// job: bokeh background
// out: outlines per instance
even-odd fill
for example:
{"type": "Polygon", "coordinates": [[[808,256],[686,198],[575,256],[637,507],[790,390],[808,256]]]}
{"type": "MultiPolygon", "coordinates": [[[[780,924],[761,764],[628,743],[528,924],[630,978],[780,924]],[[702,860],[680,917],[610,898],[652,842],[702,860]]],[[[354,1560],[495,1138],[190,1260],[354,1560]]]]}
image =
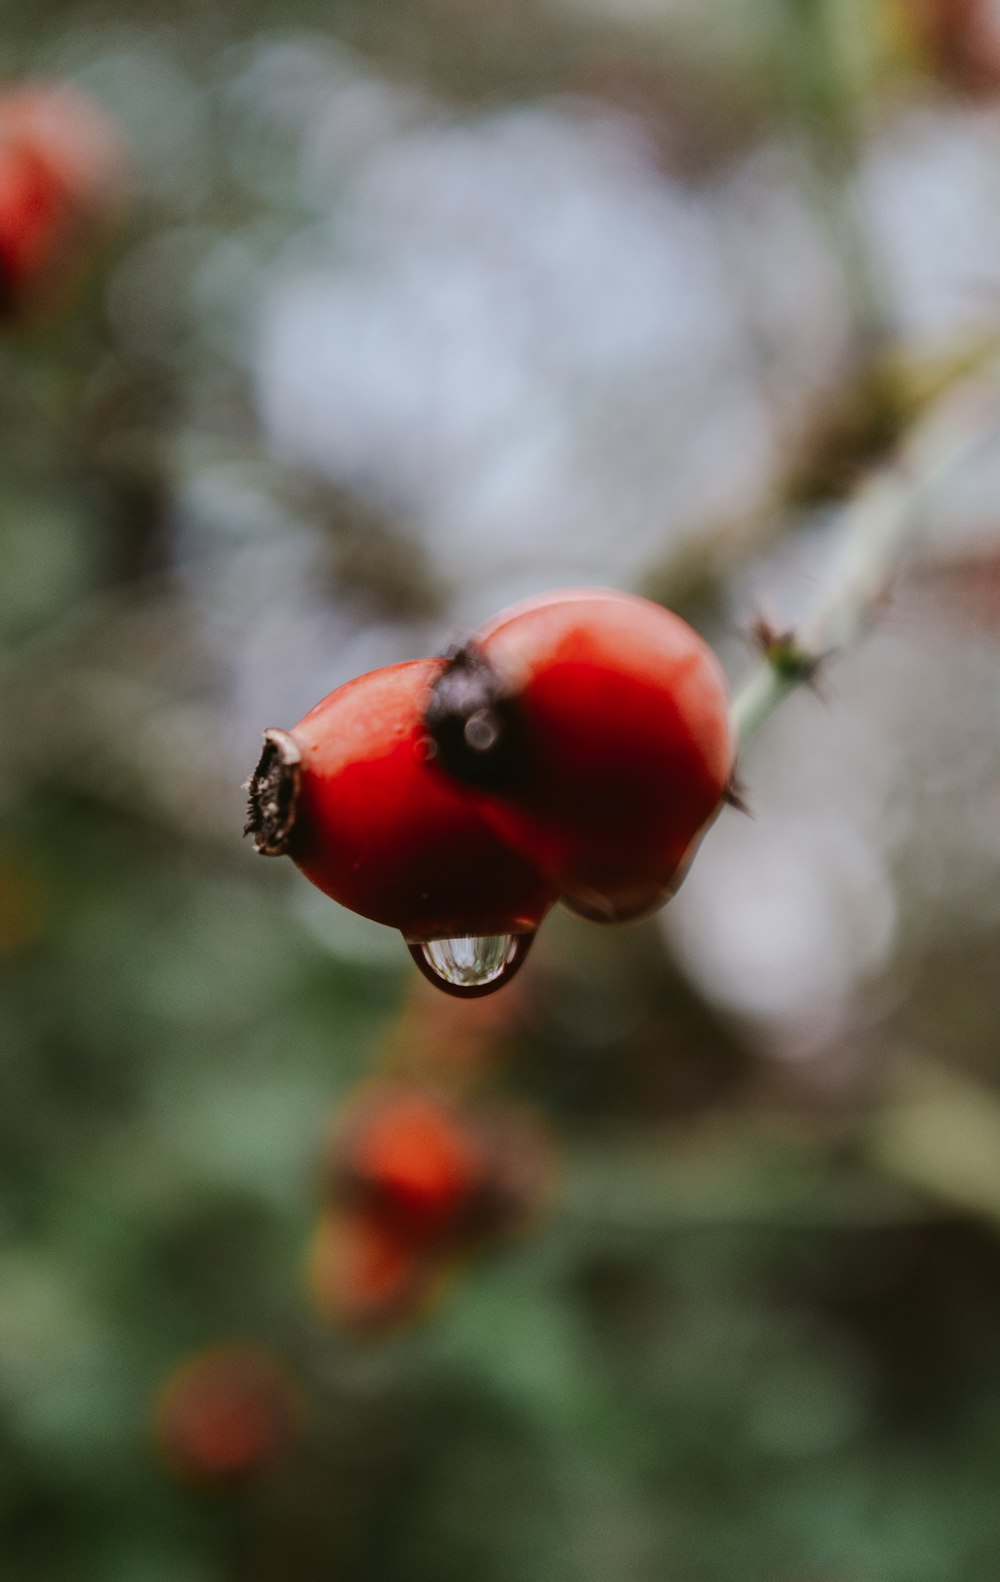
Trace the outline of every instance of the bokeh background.
{"type": "Polygon", "coordinates": [[[1000,403],[989,358],[1000,329],[1000,22],[988,0],[351,0],[161,4],[156,0],[2,0],[0,54],[6,79],[68,79],[118,118],[133,164],[128,211],[72,303],[5,327],[0,342],[0,1083],[0,1570],[11,1582],[991,1582],[1000,1572],[1000,403]],[[734,681],[752,663],[751,620],[793,621],[821,592],[842,502],[936,396],[960,380],[998,427],[933,500],[907,571],[869,637],[761,732],[741,765],[752,818],[725,811],[676,901],[652,921],[611,931],[554,916],[516,986],[458,1012],[417,978],[398,938],[334,907],[284,863],[258,861],[241,840],[243,791],[265,724],[287,725],[352,674],[431,651],[521,594],[573,582],[631,587],[679,607],[717,647],[734,681]],[[521,1234],[455,1263],[418,1310],[372,1326],[330,1311],[309,1276],[331,1121],[377,1071],[531,1116],[551,1155],[547,1185],[521,1234]],[[258,1347],[295,1381],[295,1427],[274,1463],[231,1483],[177,1476],[156,1437],[165,1384],[187,1360],[232,1342],[258,1347]]]}

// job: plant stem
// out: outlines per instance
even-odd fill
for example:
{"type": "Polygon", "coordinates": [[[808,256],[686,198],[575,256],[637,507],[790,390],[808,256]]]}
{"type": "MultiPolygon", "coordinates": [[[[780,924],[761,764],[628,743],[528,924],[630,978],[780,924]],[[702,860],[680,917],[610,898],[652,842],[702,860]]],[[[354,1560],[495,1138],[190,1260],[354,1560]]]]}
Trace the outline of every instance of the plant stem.
{"type": "Polygon", "coordinates": [[[872,474],[842,511],[841,549],[829,582],[815,609],[794,632],[764,635],[764,656],[733,696],[731,719],[741,750],[789,694],[813,677],[830,656],[857,639],[869,627],[885,600],[909,544],[922,521],[928,496],[959,468],[981,444],[996,434],[1000,418],[994,401],[984,400],[985,385],[971,382],[950,393],[913,431],[892,464],[872,474]]]}

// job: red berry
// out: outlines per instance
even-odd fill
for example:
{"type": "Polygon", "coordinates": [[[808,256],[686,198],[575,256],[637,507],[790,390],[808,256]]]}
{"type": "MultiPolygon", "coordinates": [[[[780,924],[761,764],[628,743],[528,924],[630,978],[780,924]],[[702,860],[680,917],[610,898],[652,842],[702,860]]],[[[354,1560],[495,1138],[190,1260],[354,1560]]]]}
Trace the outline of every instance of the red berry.
{"type": "Polygon", "coordinates": [[[156,1408],[155,1433],[158,1446],[170,1470],[180,1477],[208,1485],[231,1485],[265,1473],[286,1453],[300,1425],[301,1403],[296,1385],[280,1360],[264,1349],[248,1345],[228,1345],[199,1354],[171,1375],[163,1389],[156,1408]]]}
{"type": "Polygon", "coordinates": [[[103,109],[78,91],[57,84],[35,84],[0,95],[0,315],[14,316],[70,283],[94,238],[106,227],[123,201],[126,157],[118,129],[103,109]]]}
{"type": "Polygon", "coordinates": [[[365,1328],[412,1315],[426,1307],[448,1272],[477,1247],[522,1229],[547,1198],[551,1172],[551,1147],[533,1114],[508,1107],[474,1109],[442,1094],[400,1081],[383,1081],[366,1087],[336,1125],[325,1167],[325,1204],[309,1262],[313,1297],[327,1315],[365,1328]]]}
{"type": "Polygon", "coordinates": [[[1000,20],[994,0],[896,0],[896,21],[904,39],[911,39],[928,66],[942,81],[960,93],[972,96],[995,96],[1000,88],[1000,20]]]}
{"type": "Polygon", "coordinates": [[[376,1089],[349,1120],[344,1133],[337,1138],[331,1164],[332,1184],[339,1199],[374,1214],[413,1245],[439,1245],[451,1239],[466,1217],[482,1180],[485,1164],[475,1136],[448,1104],[422,1089],[391,1085],[376,1089]]]}
{"type": "Polygon", "coordinates": [[[309,1289],[317,1308],[328,1319],[359,1330],[369,1330],[410,1317],[422,1308],[431,1297],[438,1273],[404,1235],[373,1212],[336,1206],[326,1209],[320,1217],[311,1246],[307,1274],[309,1289]]]}
{"type": "Polygon", "coordinates": [[[423,1087],[402,1081],[383,1081],[366,1087],[335,1128],[326,1165],[326,1195],[331,1204],[375,1222],[425,1257],[472,1244],[518,1227],[543,1199],[550,1170],[550,1146],[533,1113],[509,1106],[474,1108],[423,1087]]]}
{"type": "Polygon", "coordinates": [[[479,804],[499,836],[535,864],[569,907],[597,921],[632,918],[658,906],[677,888],[697,841],[718,809],[731,778],[734,756],[726,681],[716,658],[699,636],[680,617],[645,599],[609,591],[570,590],[536,598],[497,616],[449,660],[436,683],[426,719],[442,762],[457,779],[478,788],[479,804]]]}
{"type": "MultiPolygon", "coordinates": [[[[266,731],[264,754],[250,784],[250,815],[247,828],[264,854],[287,852],[316,887],[351,910],[401,930],[409,943],[512,936],[513,966],[518,964],[516,941],[528,941],[554,899],[531,860],[508,850],[467,792],[436,763],[422,719],[432,684],[443,669],[443,661],[419,659],[358,677],[327,696],[288,732],[266,731]]],[[[464,993],[483,992],[472,981],[440,985],[464,993]]],[[[502,974],[485,985],[490,988],[505,980],[502,974]]]]}

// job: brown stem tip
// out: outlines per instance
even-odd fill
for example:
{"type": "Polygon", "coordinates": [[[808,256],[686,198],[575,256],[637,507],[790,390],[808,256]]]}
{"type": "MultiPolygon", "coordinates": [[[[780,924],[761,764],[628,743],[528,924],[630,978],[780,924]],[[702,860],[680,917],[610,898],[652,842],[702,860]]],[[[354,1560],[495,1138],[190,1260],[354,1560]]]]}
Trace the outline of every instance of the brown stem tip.
{"type": "Polygon", "coordinates": [[[296,819],[301,781],[301,751],[289,732],[271,728],[264,731],[264,747],[259,761],[247,785],[248,795],[247,821],[244,827],[244,835],[253,835],[256,853],[264,855],[281,855],[287,851],[296,819]]]}

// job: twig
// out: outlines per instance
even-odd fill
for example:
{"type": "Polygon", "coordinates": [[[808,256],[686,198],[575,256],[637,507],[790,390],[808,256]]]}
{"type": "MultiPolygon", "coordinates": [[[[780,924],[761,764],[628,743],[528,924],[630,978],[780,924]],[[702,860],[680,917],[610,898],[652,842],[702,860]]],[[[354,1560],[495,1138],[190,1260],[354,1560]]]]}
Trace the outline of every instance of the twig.
{"type": "Polygon", "coordinates": [[[760,629],[764,657],[734,694],[731,718],[741,749],[791,692],[812,679],[831,656],[854,641],[869,627],[885,600],[912,537],[923,520],[927,498],[1000,429],[1000,412],[982,381],[951,391],[913,431],[892,464],[871,475],[842,513],[842,544],[837,564],[817,607],[796,630],[780,634],[760,629]]]}

